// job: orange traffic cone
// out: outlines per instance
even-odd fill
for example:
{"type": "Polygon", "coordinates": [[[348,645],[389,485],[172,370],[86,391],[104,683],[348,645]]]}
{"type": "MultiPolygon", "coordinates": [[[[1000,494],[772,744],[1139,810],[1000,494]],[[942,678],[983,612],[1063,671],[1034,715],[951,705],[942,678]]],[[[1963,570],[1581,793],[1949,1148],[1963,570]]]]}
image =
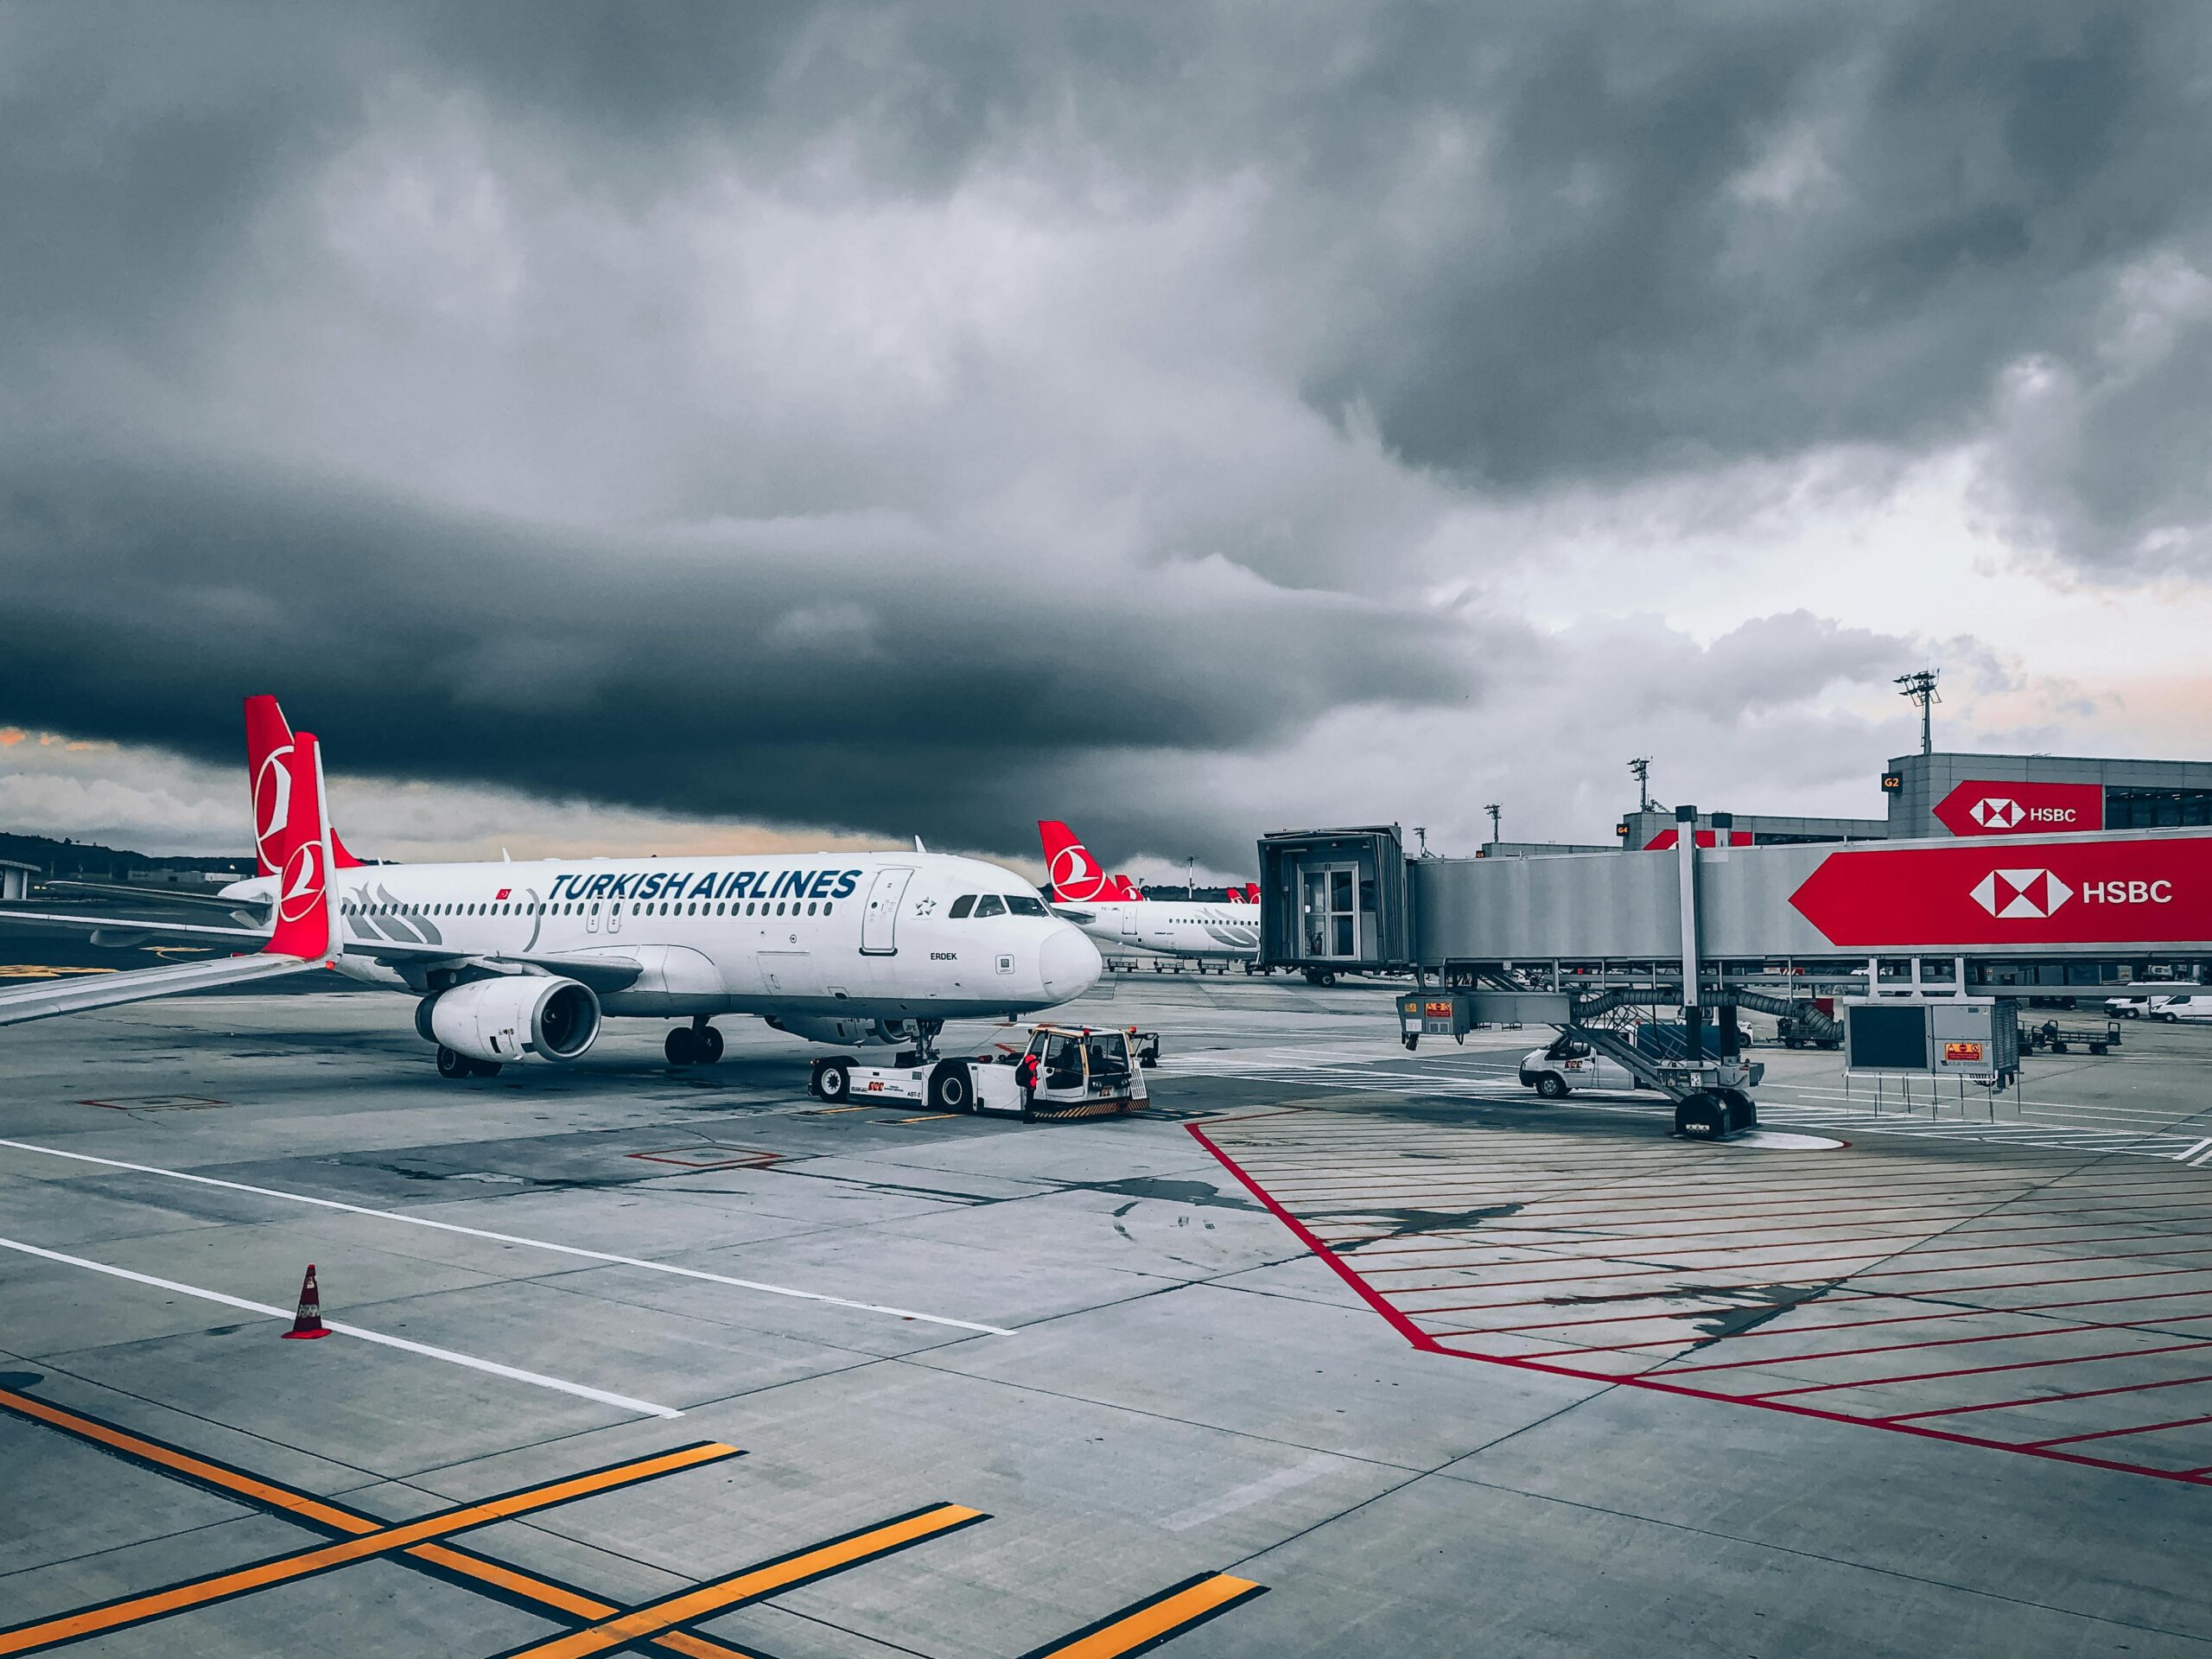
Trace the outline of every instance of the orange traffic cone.
{"type": "Polygon", "coordinates": [[[307,1269],[301,1291],[294,1325],[289,1332],[283,1333],[285,1339],[308,1339],[324,1337],[330,1333],[321,1320],[315,1267],[311,1263],[307,1269]]]}

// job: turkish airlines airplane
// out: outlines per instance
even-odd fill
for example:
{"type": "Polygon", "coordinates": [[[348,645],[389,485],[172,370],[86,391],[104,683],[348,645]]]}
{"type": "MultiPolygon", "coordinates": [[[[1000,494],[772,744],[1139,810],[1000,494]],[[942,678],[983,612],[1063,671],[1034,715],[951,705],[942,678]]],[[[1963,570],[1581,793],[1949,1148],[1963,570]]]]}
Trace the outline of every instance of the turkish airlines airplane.
{"type": "Polygon", "coordinates": [[[1242,899],[1227,903],[1145,897],[1127,875],[1108,876],[1065,822],[1040,820],[1039,827],[1055,913],[1075,924],[1100,944],[1188,959],[1255,962],[1260,950],[1260,928],[1255,891],[1247,887],[1242,899]]]}
{"type": "MultiPolygon", "coordinates": [[[[271,698],[248,700],[249,757],[260,875],[223,888],[220,898],[245,908],[275,904],[282,932],[311,817],[320,813],[333,930],[327,965],[351,978],[418,998],[414,1023],[447,1077],[489,1076],[511,1061],[572,1062],[592,1047],[607,1015],[683,1020],[665,1039],[671,1064],[712,1064],[724,1052],[715,1015],[747,1013],[801,1039],[839,1046],[893,1045],[927,1057],[946,1019],[1015,1017],[1065,1002],[1095,984],[1103,966],[1096,946],[1017,876],[988,862],[926,852],[370,865],[352,858],[328,824],[319,781],[303,783],[307,734],[295,738],[271,698]]],[[[156,938],[276,950],[269,933],[254,929],[13,912],[0,922],[79,928],[111,943],[156,938]]],[[[0,1024],[137,999],[124,993],[87,1002],[62,995],[80,982],[0,995],[0,1024]]],[[[119,993],[156,982],[160,969],[99,978],[119,993]]]]}

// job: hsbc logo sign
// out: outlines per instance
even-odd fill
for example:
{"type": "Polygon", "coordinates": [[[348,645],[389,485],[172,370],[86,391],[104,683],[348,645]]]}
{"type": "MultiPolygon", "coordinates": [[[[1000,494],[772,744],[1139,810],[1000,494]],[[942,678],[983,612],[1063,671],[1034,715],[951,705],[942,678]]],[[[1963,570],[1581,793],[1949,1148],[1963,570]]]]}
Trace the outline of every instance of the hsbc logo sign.
{"type": "Polygon", "coordinates": [[[2103,791],[2101,785],[2017,781],[1974,780],[1959,784],[1933,808],[1933,817],[1951,834],[1968,837],[2094,831],[2104,828],[2103,791]]]}
{"type": "Polygon", "coordinates": [[[1971,891],[1972,899],[1990,914],[2005,919],[2047,918],[2075,896],[2074,889],[2046,869],[2000,869],[1988,873],[1971,891]]]}
{"type": "Polygon", "coordinates": [[[2070,900],[2078,897],[2082,904],[2164,905],[2173,902],[2176,889],[2171,880],[2085,880],[2078,890],[2045,868],[1992,870],[1971,888],[1970,896],[1985,912],[2001,919],[2040,919],[2050,917],[2070,900]]]}
{"type": "Polygon", "coordinates": [[[2015,830],[2025,825],[2050,830],[2077,827],[2082,815],[2076,808],[2050,805],[2025,806],[2015,798],[1986,796],[1975,802],[1968,815],[1974,823],[1985,830],[1999,832],[2015,830]]]}

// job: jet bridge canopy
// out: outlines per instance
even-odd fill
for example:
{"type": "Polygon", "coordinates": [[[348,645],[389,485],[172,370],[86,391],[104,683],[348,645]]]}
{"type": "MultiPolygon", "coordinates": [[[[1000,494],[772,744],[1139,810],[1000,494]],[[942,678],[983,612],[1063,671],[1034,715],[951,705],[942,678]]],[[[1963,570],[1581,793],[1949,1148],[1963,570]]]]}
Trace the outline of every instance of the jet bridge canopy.
{"type": "Polygon", "coordinates": [[[1271,834],[1259,843],[1264,914],[1262,963],[1296,969],[1412,969],[1462,980],[1514,964],[1681,979],[1685,958],[1700,964],[1700,979],[1736,982],[1825,967],[1885,978],[1892,962],[1970,963],[1979,985],[2071,983],[2141,974],[2152,961],[2188,968],[2212,957],[2212,836],[2201,830],[1870,842],[1696,848],[1685,840],[1669,850],[1496,859],[1407,857],[1395,827],[1271,834]]]}

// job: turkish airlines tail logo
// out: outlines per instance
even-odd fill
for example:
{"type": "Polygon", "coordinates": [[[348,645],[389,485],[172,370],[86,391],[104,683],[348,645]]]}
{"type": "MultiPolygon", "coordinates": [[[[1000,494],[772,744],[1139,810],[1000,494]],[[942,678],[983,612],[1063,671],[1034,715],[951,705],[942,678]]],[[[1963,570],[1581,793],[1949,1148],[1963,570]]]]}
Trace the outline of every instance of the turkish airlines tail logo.
{"type": "MultiPolygon", "coordinates": [[[[276,698],[264,693],[245,698],[245,718],[257,875],[275,875],[285,868],[291,848],[288,836],[295,736],[276,698]]],[[[333,866],[337,868],[357,868],[363,862],[348,851],[333,829],[333,866]]]]}
{"type": "Polygon", "coordinates": [[[1121,897],[1099,866],[1066,823],[1058,821],[1039,821],[1040,841],[1048,869],[1048,884],[1056,898],[1071,902],[1095,902],[1121,897]]]}
{"type": "Polygon", "coordinates": [[[2045,868],[1993,870],[1971,890],[1971,896],[1986,912],[2003,919],[2038,919],[2049,917],[2075,895],[2073,888],[2045,868]]]}
{"type": "Polygon", "coordinates": [[[312,734],[301,733],[293,740],[283,765],[289,774],[286,798],[289,805],[284,829],[289,850],[279,870],[276,925],[265,950],[270,953],[313,959],[329,957],[335,940],[331,921],[327,886],[332,858],[326,815],[319,746],[312,734]]]}

